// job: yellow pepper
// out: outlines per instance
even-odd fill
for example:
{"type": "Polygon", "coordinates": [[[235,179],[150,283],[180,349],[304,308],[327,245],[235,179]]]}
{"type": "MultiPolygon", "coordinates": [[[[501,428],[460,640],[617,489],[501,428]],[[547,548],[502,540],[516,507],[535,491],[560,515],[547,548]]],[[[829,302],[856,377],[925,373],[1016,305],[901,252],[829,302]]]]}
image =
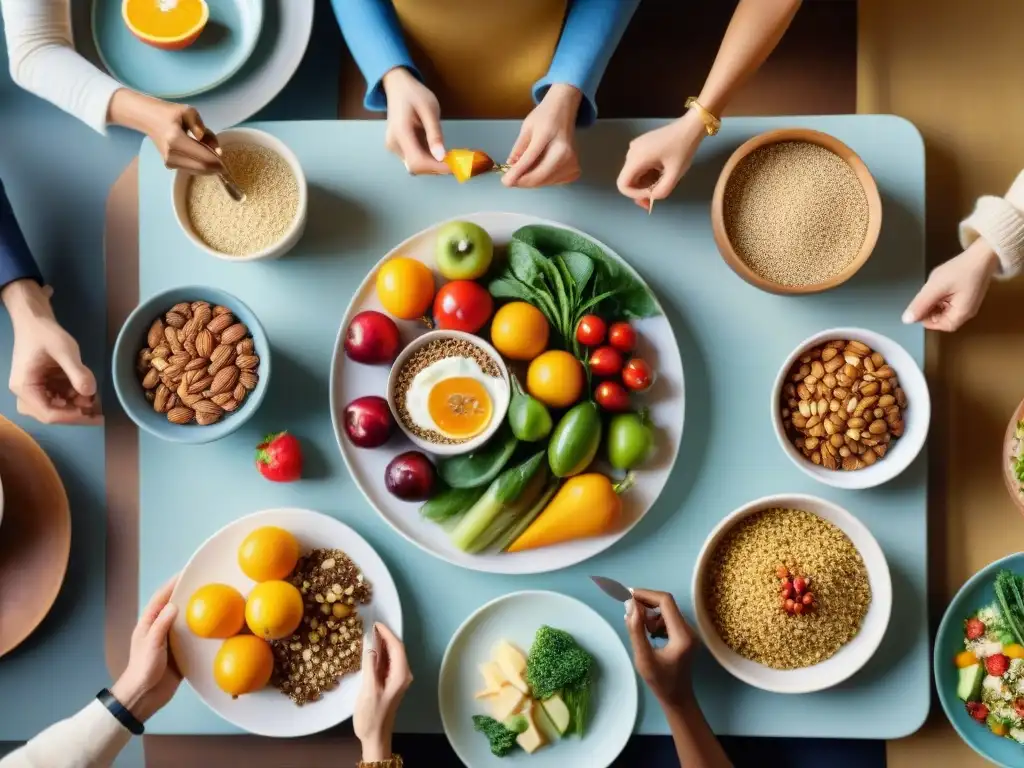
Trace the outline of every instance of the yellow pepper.
{"type": "Polygon", "coordinates": [[[1003,654],[1012,659],[1024,658],[1024,646],[1014,643],[1012,643],[1005,646],[1003,649],[1003,654]]]}
{"type": "Polygon", "coordinates": [[[955,663],[958,668],[965,668],[973,665],[979,663],[979,660],[973,652],[965,650],[958,653],[955,657],[955,663]]]}

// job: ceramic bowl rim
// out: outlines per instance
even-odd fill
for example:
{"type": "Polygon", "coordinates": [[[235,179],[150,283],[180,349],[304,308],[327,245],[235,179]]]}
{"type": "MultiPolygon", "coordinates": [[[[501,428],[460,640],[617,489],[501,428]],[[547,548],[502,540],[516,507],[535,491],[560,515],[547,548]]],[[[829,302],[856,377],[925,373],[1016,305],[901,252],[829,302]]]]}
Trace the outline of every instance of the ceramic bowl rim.
{"type": "Polygon", "coordinates": [[[388,377],[386,399],[393,417],[401,431],[414,445],[417,449],[430,454],[446,457],[465,454],[479,448],[492,438],[504,422],[511,399],[511,386],[510,373],[504,360],[494,347],[480,336],[463,331],[438,329],[429,331],[406,344],[397,356],[391,367],[388,377]],[[501,403],[496,403],[492,415],[491,422],[485,430],[473,438],[461,443],[450,445],[432,443],[417,436],[406,426],[400,416],[395,398],[396,380],[401,370],[412,354],[427,344],[441,339],[458,339],[477,346],[495,361],[501,373],[501,379],[505,383],[507,395],[501,403]]]}

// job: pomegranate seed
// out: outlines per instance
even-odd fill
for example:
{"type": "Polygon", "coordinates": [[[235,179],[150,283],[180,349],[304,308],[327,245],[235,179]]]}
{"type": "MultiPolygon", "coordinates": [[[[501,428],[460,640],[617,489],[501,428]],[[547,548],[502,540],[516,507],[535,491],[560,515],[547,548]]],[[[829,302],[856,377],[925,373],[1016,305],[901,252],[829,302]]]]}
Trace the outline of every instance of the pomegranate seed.
{"type": "Polygon", "coordinates": [[[792,587],[788,582],[783,584],[781,591],[781,596],[785,599],[792,597],[792,587]]]}
{"type": "Polygon", "coordinates": [[[802,600],[803,605],[810,606],[813,602],[813,593],[808,592],[803,595],[802,600]]]}
{"type": "Polygon", "coordinates": [[[784,604],[784,608],[787,613],[793,613],[798,605],[791,599],[786,599],[784,604]]]}
{"type": "Polygon", "coordinates": [[[804,611],[804,605],[801,603],[795,603],[794,605],[793,612],[798,615],[802,614],[804,611]]]}
{"type": "Polygon", "coordinates": [[[785,579],[789,576],[789,572],[785,565],[779,565],[776,570],[777,577],[781,579],[785,579]]]}
{"type": "Polygon", "coordinates": [[[807,583],[804,578],[797,576],[793,581],[793,586],[795,591],[798,595],[803,593],[805,591],[807,583]]]}

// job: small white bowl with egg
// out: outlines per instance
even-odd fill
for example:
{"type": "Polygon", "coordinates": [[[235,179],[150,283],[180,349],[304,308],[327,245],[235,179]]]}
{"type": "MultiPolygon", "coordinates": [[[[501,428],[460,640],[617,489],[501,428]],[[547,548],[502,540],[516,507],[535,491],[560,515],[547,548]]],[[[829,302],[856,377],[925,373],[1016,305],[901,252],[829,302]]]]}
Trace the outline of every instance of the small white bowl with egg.
{"type": "Polygon", "coordinates": [[[219,259],[236,262],[248,262],[280,258],[291,250],[300,240],[306,226],[308,201],[307,180],[298,158],[284,142],[267,132],[249,128],[234,128],[217,133],[220,149],[226,154],[234,148],[246,147],[258,150],[268,150],[282,162],[270,163],[243,178],[236,174],[236,180],[246,194],[246,201],[234,202],[216,176],[199,176],[180,170],[174,173],[172,185],[172,201],[175,218],[187,238],[199,249],[219,259]],[[203,185],[204,194],[210,200],[202,226],[196,223],[190,213],[190,199],[194,183],[203,185]],[[224,248],[220,249],[201,234],[203,227],[210,228],[211,238],[217,228],[222,227],[216,234],[218,242],[223,239],[224,248]],[[294,188],[288,183],[284,168],[291,172],[294,188]],[[265,237],[256,237],[264,227],[270,227],[265,237]],[[291,215],[285,213],[291,208],[293,198],[295,210],[291,215]],[[223,224],[216,223],[216,217],[223,214],[223,224]],[[250,241],[259,244],[250,249],[245,247],[250,241]],[[228,245],[238,245],[240,249],[228,245]]]}
{"type": "Polygon", "coordinates": [[[387,390],[388,404],[399,427],[418,449],[440,457],[468,453],[488,442],[505,420],[511,396],[509,372],[499,353],[480,337],[460,331],[436,330],[425,333],[406,346],[397,357],[391,369],[387,390]],[[423,365],[408,381],[406,367],[418,365],[417,354],[444,344],[452,344],[454,349],[423,365]],[[455,350],[468,345],[478,348],[479,355],[460,354],[455,350]],[[497,376],[487,373],[476,357],[494,365],[487,365],[497,376]],[[425,436],[434,433],[449,441],[432,440],[425,436]]]}

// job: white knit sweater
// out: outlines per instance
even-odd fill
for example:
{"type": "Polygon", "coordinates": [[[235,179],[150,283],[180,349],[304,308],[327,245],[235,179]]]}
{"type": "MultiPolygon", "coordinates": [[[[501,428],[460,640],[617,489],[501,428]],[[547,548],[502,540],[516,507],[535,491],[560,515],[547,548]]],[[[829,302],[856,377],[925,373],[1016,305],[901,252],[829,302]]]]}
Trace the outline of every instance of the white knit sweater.
{"type": "Polygon", "coordinates": [[[979,199],[972,214],[961,223],[959,230],[961,243],[964,249],[981,236],[993,249],[1000,259],[1000,270],[997,276],[1004,278],[1014,277],[1024,271],[1024,172],[1022,170],[1004,197],[986,196],[979,199]]]}
{"type": "Polygon", "coordinates": [[[70,0],[0,0],[0,11],[2,15],[12,78],[20,87],[56,105],[101,133],[106,131],[109,102],[121,84],[83,58],[74,48],[70,12],[70,0]]]}
{"type": "Polygon", "coordinates": [[[74,716],[50,726],[19,749],[0,759],[0,768],[108,768],[131,738],[131,733],[98,701],[93,701],[74,716]]]}

